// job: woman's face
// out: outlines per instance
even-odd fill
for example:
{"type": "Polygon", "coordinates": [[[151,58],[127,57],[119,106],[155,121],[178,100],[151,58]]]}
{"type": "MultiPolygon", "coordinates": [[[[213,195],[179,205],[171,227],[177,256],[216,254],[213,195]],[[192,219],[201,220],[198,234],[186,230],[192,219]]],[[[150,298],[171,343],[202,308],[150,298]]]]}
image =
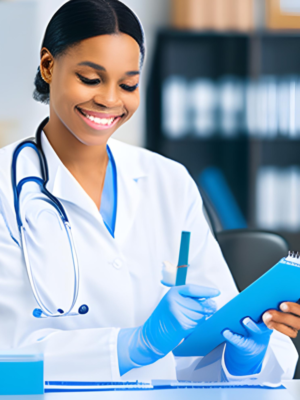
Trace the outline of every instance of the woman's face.
{"type": "Polygon", "coordinates": [[[139,105],[140,100],[139,91],[139,77],[140,52],[139,45],[130,35],[121,34],[103,35],[84,40],[74,47],[69,49],[66,54],[53,60],[53,66],[51,74],[50,91],[50,118],[54,112],[59,121],[81,142],[87,145],[103,145],[117,129],[132,117],[139,105]]]}

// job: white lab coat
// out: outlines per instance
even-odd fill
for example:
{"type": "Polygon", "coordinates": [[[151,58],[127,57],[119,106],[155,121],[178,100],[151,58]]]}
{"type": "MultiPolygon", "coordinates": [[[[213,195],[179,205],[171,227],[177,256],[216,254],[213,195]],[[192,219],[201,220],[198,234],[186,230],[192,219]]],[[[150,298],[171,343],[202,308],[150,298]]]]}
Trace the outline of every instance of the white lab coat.
{"type": "MultiPolygon", "coordinates": [[[[168,289],[161,284],[162,261],[177,262],[182,230],[191,231],[190,264],[187,282],[219,288],[221,294],[216,300],[219,308],[237,294],[237,289],[219,248],[210,231],[202,211],[202,202],[196,185],[183,166],[154,153],[110,139],[108,143],[115,159],[117,169],[118,197],[115,240],[109,233],[95,204],[61,162],[49,143],[46,136],[42,133],[42,144],[48,163],[50,178],[46,188],[62,202],[70,220],[80,266],[80,286],[77,307],[86,303],[90,309],[88,314],[76,317],[37,319],[31,315],[37,306],[30,287],[23,258],[13,204],[11,181],[11,160],[16,143],[0,150],[0,314],[1,318],[0,341],[0,352],[43,353],[45,361],[45,380],[108,381],[120,379],[117,354],[117,339],[120,328],[135,327],[144,324],[168,289]]],[[[235,380],[227,371],[220,351],[211,361],[199,363],[199,358],[183,358],[176,361],[171,353],[154,364],[128,372],[121,379],[176,379],[176,363],[178,377],[187,377],[186,365],[199,366],[189,375],[196,379],[215,380],[222,379],[235,380]]],[[[39,245],[39,233],[37,230],[36,246],[37,260],[43,260],[34,268],[41,293],[55,307],[66,308],[72,296],[72,276],[68,268],[64,268],[65,255],[60,255],[63,262],[59,265],[50,265],[44,253],[44,247],[39,245]]],[[[276,331],[272,336],[262,372],[269,378],[271,374],[287,379],[292,378],[297,360],[297,353],[291,341],[276,331]]],[[[28,166],[35,163],[24,152],[20,163],[21,173],[26,175],[28,166]]],[[[63,244],[57,251],[58,255],[68,247],[63,244]]]]}

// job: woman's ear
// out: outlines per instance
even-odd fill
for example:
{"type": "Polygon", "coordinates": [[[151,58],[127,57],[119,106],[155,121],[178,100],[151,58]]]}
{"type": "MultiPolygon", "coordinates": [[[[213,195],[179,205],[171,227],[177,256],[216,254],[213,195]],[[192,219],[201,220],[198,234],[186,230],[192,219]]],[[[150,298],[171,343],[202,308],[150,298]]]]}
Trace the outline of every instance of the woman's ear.
{"type": "Polygon", "coordinates": [[[46,83],[50,84],[52,80],[53,69],[54,63],[54,59],[52,55],[48,49],[44,48],[41,51],[40,71],[41,73],[42,78],[46,83]]]}

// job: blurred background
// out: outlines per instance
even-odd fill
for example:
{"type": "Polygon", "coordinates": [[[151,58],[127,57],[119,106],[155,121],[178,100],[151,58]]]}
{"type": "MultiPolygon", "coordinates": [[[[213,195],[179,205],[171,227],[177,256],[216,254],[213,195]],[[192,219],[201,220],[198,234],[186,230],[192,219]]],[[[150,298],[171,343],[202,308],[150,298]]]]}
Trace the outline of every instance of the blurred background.
{"type": "MultiPolygon", "coordinates": [[[[183,163],[217,209],[221,228],[257,227],[281,232],[295,249],[300,249],[300,159],[300,103],[300,0],[124,0],[138,15],[145,29],[147,45],[147,56],[141,84],[141,107],[132,120],[115,134],[116,138],[135,145],[146,147],[183,163]],[[222,188],[222,204],[215,203],[222,188]]],[[[32,100],[33,82],[39,62],[39,51],[46,26],[52,16],[66,0],[0,0],[0,147],[33,134],[38,124],[48,112],[48,107],[32,100]]]]}
{"type": "MultiPolygon", "coordinates": [[[[140,18],[146,33],[147,55],[141,83],[141,106],[135,116],[115,134],[116,138],[137,146],[142,146],[178,161],[185,165],[199,186],[214,233],[245,228],[273,231],[283,238],[283,247],[300,250],[300,0],[123,0],[140,18]]],[[[0,147],[34,134],[38,124],[48,113],[48,107],[32,100],[33,82],[39,62],[39,54],[44,31],[51,17],[66,0],[0,0],[0,147]]],[[[271,267],[274,261],[269,259],[265,264],[271,267]]],[[[227,259],[232,272],[234,268],[227,259]]]]}

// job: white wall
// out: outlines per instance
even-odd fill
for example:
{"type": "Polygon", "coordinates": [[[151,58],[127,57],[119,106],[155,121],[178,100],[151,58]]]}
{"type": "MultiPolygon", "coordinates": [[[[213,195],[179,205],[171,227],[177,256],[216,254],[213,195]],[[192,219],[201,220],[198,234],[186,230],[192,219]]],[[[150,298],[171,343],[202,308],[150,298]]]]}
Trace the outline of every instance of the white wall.
{"type": "MultiPolygon", "coordinates": [[[[33,135],[39,122],[48,114],[48,106],[37,103],[32,98],[34,77],[39,63],[39,53],[45,29],[52,15],[66,0],[17,0],[6,2],[0,1],[0,126],[0,147],[23,137],[33,135]]],[[[135,116],[116,133],[115,137],[135,145],[143,145],[145,141],[145,90],[148,70],[151,62],[155,33],[158,27],[165,26],[169,20],[169,0],[160,0],[155,2],[151,0],[125,0],[124,2],[138,15],[145,29],[147,45],[147,52],[146,63],[141,82],[141,106],[135,116]]]]}
{"type": "Polygon", "coordinates": [[[33,88],[33,77],[35,72],[36,64],[34,61],[36,48],[38,44],[36,37],[35,26],[34,22],[37,18],[36,8],[34,2],[30,1],[23,1],[22,3],[14,2],[10,3],[0,2],[0,107],[0,146],[16,140],[21,136],[32,134],[31,126],[32,116],[32,104],[35,102],[31,99],[33,88]]]}

